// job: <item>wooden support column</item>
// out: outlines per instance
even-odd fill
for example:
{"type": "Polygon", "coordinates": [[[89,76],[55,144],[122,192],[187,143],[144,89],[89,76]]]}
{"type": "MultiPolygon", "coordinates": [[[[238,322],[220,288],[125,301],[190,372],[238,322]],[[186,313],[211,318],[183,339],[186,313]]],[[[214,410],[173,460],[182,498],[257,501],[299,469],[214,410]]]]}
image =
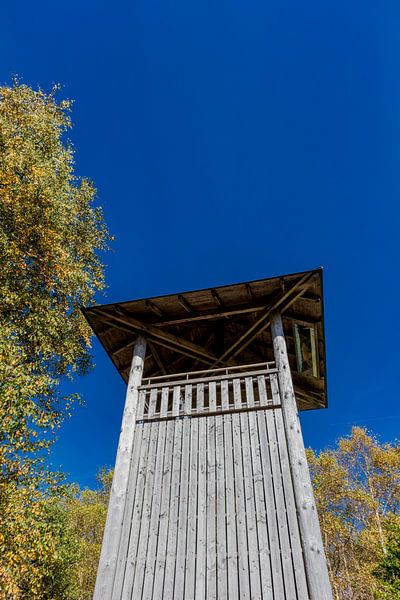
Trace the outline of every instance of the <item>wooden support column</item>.
{"type": "Polygon", "coordinates": [[[325,555],[312,486],[297,409],[282,322],[280,313],[276,312],[271,315],[271,325],[274,353],[278,375],[283,415],[286,433],[289,458],[303,551],[310,597],[310,600],[332,600],[332,594],[325,555]]]}
{"type": "Polygon", "coordinates": [[[134,346],[121,429],[113,479],[101,552],[93,600],[111,600],[118,550],[121,536],[128,482],[131,457],[133,445],[134,431],[136,422],[135,417],[138,399],[138,388],[141,384],[146,350],[146,341],[144,337],[139,335],[134,346]]]}

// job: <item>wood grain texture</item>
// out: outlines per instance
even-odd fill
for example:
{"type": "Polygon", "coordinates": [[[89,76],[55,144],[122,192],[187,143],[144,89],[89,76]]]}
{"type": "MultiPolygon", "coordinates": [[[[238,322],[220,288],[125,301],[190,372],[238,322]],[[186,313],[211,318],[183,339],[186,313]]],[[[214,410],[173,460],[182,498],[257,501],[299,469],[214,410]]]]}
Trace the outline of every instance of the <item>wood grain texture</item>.
{"type": "Polygon", "coordinates": [[[277,369],[260,373],[255,364],[254,373],[236,374],[223,379],[153,386],[140,386],[125,506],[116,563],[116,572],[108,600],[309,600],[288,446],[286,427],[283,417],[277,369]]]}
{"type": "MultiPolygon", "coordinates": [[[[170,421],[162,424],[166,429],[165,453],[161,488],[162,492],[159,522],[158,538],[153,598],[155,600],[162,600],[164,597],[164,589],[166,560],[168,533],[169,533],[171,485],[171,480],[173,460],[174,434],[175,428],[174,422],[170,421]]],[[[166,414],[169,405],[162,404],[161,414],[166,414]]]]}
{"type": "MultiPolygon", "coordinates": [[[[207,429],[206,418],[200,418],[198,423],[199,433],[198,456],[198,516],[196,550],[196,575],[195,596],[196,600],[206,600],[206,581],[207,577],[206,572],[207,544],[207,429]]],[[[202,412],[204,405],[204,382],[197,385],[197,409],[202,412]]]]}
{"type": "MultiPolygon", "coordinates": [[[[174,428],[173,464],[172,468],[171,495],[169,513],[169,527],[167,545],[166,562],[164,582],[164,598],[174,598],[175,573],[177,545],[179,506],[180,473],[181,469],[182,447],[182,420],[180,419],[175,422],[174,428]]],[[[175,386],[173,393],[173,413],[178,416],[180,407],[181,395],[181,390],[180,386],[175,386]]]]}
{"type": "MultiPolygon", "coordinates": [[[[242,446],[245,499],[246,525],[248,541],[248,552],[250,576],[250,582],[251,598],[261,598],[261,589],[260,566],[255,507],[254,489],[253,470],[251,454],[251,446],[256,443],[254,435],[255,431],[250,431],[248,414],[242,413],[240,416],[240,423],[242,446]]],[[[246,401],[249,406],[253,406],[253,398],[250,394],[250,378],[246,378],[245,395],[246,393],[246,401]]]]}
{"type": "Polygon", "coordinates": [[[94,600],[110,600],[114,582],[118,552],[122,531],[122,525],[128,487],[130,467],[133,447],[136,411],[138,399],[138,388],[142,379],[146,349],[146,341],[144,337],[139,335],[134,346],[128,383],[124,410],[112,485],[102,546],[94,594],[94,600]]]}
{"type": "Polygon", "coordinates": [[[287,351],[281,315],[275,312],[271,318],[271,325],[274,354],[277,368],[282,406],[282,412],[286,435],[296,505],[302,542],[309,592],[311,600],[332,600],[332,593],[328,573],[326,560],[312,487],[298,415],[287,351]]]}
{"type": "Polygon", "coordinates": [[[198,506],[198,482],[199,478],[198,467],[198,462],[199,438],[198,434],[199,428],[199,419],[193,419],[190,424],[190,443],[189,466],[189,482],[188,505],[187,528],[186,560],[185,569],[185,593],[184,597],[190,600],[194,600],[195,596],[196,574],[196,541],[198,521],[197,517],[199,509],[198,506]]]}
{"type": "MultiPolygon", "coordinates": [[[[142,444],[147,444],[148,440],[144,434],[144,425],[136,425],[134,435],[134,446],[129,477],[129,481],[127,497],[122,526],[122,532],[118,554],[116,570],[114,581],[112,597],[117,598],[121,597],[124,580],[128,559],[128,553],[131,531],[131,525],[133,522],[133,513],[135,505],[135,500],[140,497],[142,488],[139,475],[139,468],[140,462],[144,460],[147,455],[147,445],[142,447],[142,444]]],[[[146,391],[140,389],[138,405],[136,416],[139,419],[143,417],[146,399],[146,391]]]]}
{"type": "MultiPolygon", "coordinates": [[[[177,542],[175,573],[175,581],[174,598],[185,598],[186,554],[187,530],[188,514],[189,470],[190,436],[190,417],[184,417],[182,423],[182,456],[180,474],[179,499],[177,542]]],[[[192,385],[185,385],[183,404],[185,413],[191,413],[192,395],[192,385]]]]}
{"type": "MultiPolygon", "coordinates": [[[[217,548],[216,515],[216,450],[215,421],[216,417],[207,417],[207,543],[206,548],[207,552],[206,569],[206,596],[207,600],[216,600],[217,596],[217,548]]],[[[215,382],[210,382],[209,386],[209,406],[211,411],[215,411],[216,407],[216,386],[215,382]]]]}
{"type": "MultiPolygon", "coordinates": [[[[233,428],[233,444],[234,470],[236,497],[236,522],[237,532],[238,554],[239,588],[239,598],[246,600],[250,600],[250,580],[249,557],[249,552],[246,519],[246,507],[243,468],[242,442],[240,414],[232,414],[233,428]]],[[[233,388],[235,407],[242,408],[242,399],[239,379],[233,380],[233,388]]]]}
{"type": "MultiPolygon", "coordinates": [[[[162,480],[164,465],[166,461],[165,445],[166,423],[153,424],[153,426],[158,432],[154,478],[153,499],[152,502],[148,546],[147,547],[145,572],[143,590],[143,600],[152,600],[155,575],[157,547],[158,543],[160,519],[162,495],[162,480]]],[[[161,392],[161,405],[160,412],[166,412],[167,408],[169,392],[169,388],[163,388],[161,392]]]]}
{"type": "MultiPolygon", "coordinates": [[[[225,472],[226,515],[226,528],[227,562],[228,592],[228,598],[239,598],[238,551],[236,525],[235,488],[234,466],[233,443],[233,426],[232,415],[226,415],[223,417],[224,427],[224,450],[225,472]]],[[[229,387],[227,381],[221,381],[221,400],[222,410],[226,410],[229,406],[229,387]]]]}
{"type": "MultiPolygon", "coordinates": [[[[151,507],[152,498],[150,492],[154,475],[155,449],[157,430],[145,424],[143,434],[141,458],[138,469],[137,486],[133,511],[132,524],[124,523],[123,525],[130,528],[128,551],[121,595],[113,594],[113,598],[117,597],[126,600],[130,597],[131,591],[135,583],[136,570],[139,569],[144,572],[145,560],[145,552],[147,548],[147,536],[151,507]]],[[[153,411],[155,407],[157,392],[150,391],[149,412],[153,411]]],[[[136,581],[143,580],[139,576],[136,581]]]]}

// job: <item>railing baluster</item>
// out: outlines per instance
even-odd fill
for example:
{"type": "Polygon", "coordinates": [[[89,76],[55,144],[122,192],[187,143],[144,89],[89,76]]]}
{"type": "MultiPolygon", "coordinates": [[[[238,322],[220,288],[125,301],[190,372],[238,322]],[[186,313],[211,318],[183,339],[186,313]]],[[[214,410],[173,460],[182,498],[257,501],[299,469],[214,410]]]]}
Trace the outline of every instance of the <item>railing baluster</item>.
{"type": "MultiPolygon", "coordinates": [[[[214,370],[208,370],[209,377],[197,378],[191,378],[193,373],[187,372],[183,380],[181,375],[179,380],[153,383],[149,385],[143,385],[139,388],[142,400],[147,399],[145,414],[141,416],[140,421],[162,421],[185,416],[196,417],[235,413],[245,411],[267,410],[278,406],[269,396],[269,391],[276,376],[276,369],[270,367],[260,370],[258,365],[241,365],[242,372],[239,372],[239,367],[230,367],[219,370],[220,375],[215,375],[214,370]],[[191,397],[193,390],[202,390],[205,386],[210,392],[208,406],[204,406],[202,393],[200,391],[200,405],[197,400],[198,394],[193,394],[193,402],[189,402],[185,395],[187,391],[191,397]],[[247,393],[241,394],[240,406],[235,400],[234,391],[235,386],[239,389],[243,386],[247,393]],[[174,407],[172,411],[166,409],[166,400],[172,391],[174,399],[174,407]],[[222,388],[227,390],[227,401],[222,402],[218,394],[222,388]],[[151,410],[148,401],[159,396],[158,401],[151,410]]],[[[274,363],[262,363],[267,366],[274,363]]],[[[171,374],[168,378],[175,377],[171,374]]]]}

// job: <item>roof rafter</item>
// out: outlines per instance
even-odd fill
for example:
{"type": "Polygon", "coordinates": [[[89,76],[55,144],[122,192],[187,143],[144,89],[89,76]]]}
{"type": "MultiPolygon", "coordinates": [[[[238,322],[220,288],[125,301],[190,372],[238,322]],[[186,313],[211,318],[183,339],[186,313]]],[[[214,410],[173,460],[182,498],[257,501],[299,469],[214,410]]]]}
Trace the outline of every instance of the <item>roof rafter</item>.
{"type": "Polygon", "coordinates": [[[188,300],[181,294],[180,294],[177,296],[179,304],[190,314],[192,314],[195,312],[192,306],[188,300]]]}
{"type": "Polygon", "coordinates": [[[214,300],[221,309],[225,308],[225,306],[220,296],[216,290],[215,289],[211,289],[211,294],[214,300]]]}
{"type": "Polygon", "coordinates": [[[163,375],[167,375],[167,371],[160,357],[157,349],[154,344],[150,341],[149,341],[148,345],[152,355],[158,367],[163,375]]]}
{"type": "Polygon", "coordinates": [[[177,352],[211,365],[217,360],[217,356],[210,352],[204,348],[184,339],[157,328],[151,325],[145,324],[135,319],[129,315],[125,315],[125,311],[121,308],[119,312],[125,316],[123,316],[106,313],[102,309],[92,308],[93,313],[104,322],[115,326],[132,333],[142,332],[146,333],[153,342],[177,352]]]}
{"type": "Polygon", "coordinates": [[[146,300],[145,304],[146,308],[150,309],[151,311],[155,313],[158,317],[163,318],[163,313],[160,309],[155,303],[150,300],[146,300]]]}
{"type": "Polygon", "coordinates": [[[265,300],[251,306],[247,304],[230,308],[226,308],[209,312],[205,314],[192,314],[185,317],[179,317],[160,322],[153,322],[152,325],[157,327],[161,327],[171,325],[175,325],[200,321],[216,319],[242,314],[248,314],[261,311],[265,308],[267,300],[265,300]]]}
{"type": "Polygon", "coordinates": [[[242,351],[263,331],[270,325],[270,318],[271,312],[278,309],[282,312],[291,306],[304,292],[311,284],[314,277],[314,273],[307,273],[295,284],[282,294],[264,310],[258,320],[247,329],[245,333],[239,336],[224,352],[217,360],[213,367],[219,364],[223,361],[234,357],[242,351]]]}

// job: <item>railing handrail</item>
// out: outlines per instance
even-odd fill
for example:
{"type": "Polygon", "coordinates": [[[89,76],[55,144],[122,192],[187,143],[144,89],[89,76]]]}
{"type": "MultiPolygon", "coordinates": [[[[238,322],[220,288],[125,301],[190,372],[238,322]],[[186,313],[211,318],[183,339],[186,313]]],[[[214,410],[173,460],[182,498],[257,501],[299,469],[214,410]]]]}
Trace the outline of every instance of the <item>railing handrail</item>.
{"type": "Polygon", "coordinates": [[[154,377],[144,378],[139,389],[149,389],[155,387],[161,387],[181,385],[197,383],[201,383],[207,381],[214,381],[226,379],[232,377],[258,375],[277,372],[273,361],[256,363],[244,365],[197,371],[178,373],[154,377]],[[205,374],[205,377],[194,377],[192,376],[205,374]],[[237,371],[245,369],[243,373],[237,371]]]}
{"type": "Polygon", "coordinates": [[[252,406],[245,405],[238,407],[232,405],[227,408],[219,408],[219,410],[209,410],[209,408],[196,409],[186,413],[184,410],[180,410],[178,414],[174,414],[172,410],[167,411],[165,415],[161,416],[157,413],[151,416],[144,416],[136,420],[136,424],[142,424],[154,422],[171,421],[181,420],[187,418],[191,419],[196,418],[214,416],[220,416],[230,414],[239,414],[245,412],[254,412],[262,410],[274,410],[281,407],[280,403],[269,400],[267,404],[262,404],[259,402],[255,402],[252,406]]]}

